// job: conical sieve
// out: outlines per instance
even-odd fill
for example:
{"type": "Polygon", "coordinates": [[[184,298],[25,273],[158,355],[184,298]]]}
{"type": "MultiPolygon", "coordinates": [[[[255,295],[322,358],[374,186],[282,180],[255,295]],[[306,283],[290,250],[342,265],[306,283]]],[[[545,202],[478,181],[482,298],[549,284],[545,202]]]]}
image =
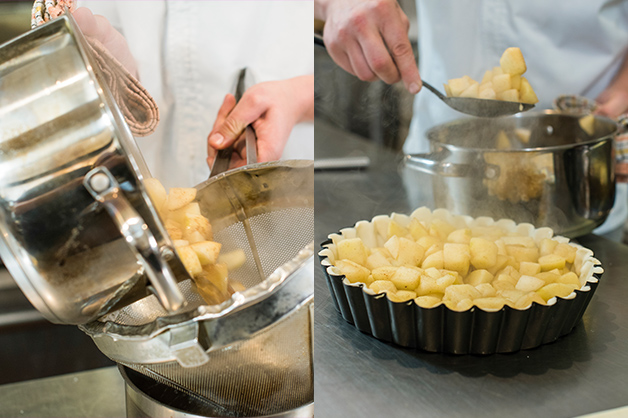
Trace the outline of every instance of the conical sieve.
{"type": "Polygon", "coordinates": [[[293,160],[289,161],[255,164],[221,174],[197,186],[197,198],[203,215],[210,219],[216,240],[222,244],[224,250],[243,249],[247,255],[247,261],[240,269],[230,272],[230,277],[245,285],[246,290],[234,294],[229,300],[217,305],[207,305],[196,293],[194,284],[189,280],[180,283],[180,288],[189,302],[185,312],[169,315],[152,295],[80,328],[91,336],[102,352],[115,361],[198,400],[206,409],[187,412],[199,414],[218,414],[222,416],[265,416],[296,409],[313,401],[313,383],[311,337],[313,290],[313,162],[293,160]]]}

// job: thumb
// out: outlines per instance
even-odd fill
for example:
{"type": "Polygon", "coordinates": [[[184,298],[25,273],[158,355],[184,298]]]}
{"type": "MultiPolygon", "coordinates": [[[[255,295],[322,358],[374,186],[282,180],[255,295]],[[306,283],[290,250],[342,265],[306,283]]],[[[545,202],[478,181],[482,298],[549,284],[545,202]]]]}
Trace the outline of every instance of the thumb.
{"type": "Polygon", "coordinates": [[[245,93],[241,99],[221,124],[214,129],[214,132],[210,135],[209,140],[210,145],[218,149],[224,149],[231,145],[244,131],[247,126],[261,117],[266,111],[267,106],[261,101],[251,95],[245,93]]]}

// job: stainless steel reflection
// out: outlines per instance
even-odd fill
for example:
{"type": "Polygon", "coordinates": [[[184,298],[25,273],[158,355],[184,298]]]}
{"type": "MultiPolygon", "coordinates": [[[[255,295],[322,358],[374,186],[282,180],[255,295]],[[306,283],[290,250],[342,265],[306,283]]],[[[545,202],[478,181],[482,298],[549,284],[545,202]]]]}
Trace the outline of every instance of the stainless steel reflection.
{"type": "MultiPolygon", "coordinates": [[[[142,264],[103,205],[94,199],[83,184],[85,175],[97,166],[106,169],[119,185],[119,197],[136,211],[152,233],[158,249],[166,253],[173,247],[142,185],[141,178],[147,171],[132,136],[97,69],[91,65],[85,42],[71,17],[63,16],[0,47],[0,233],[0,254],[9,270],[33,305],[51,322],[77,324],[96,319],[111,309],[147,295],[150,283],[143,271],[142,264]]],[[[168,264],[174,275],[182,279],[189,277],[178,258],[171,255],[168,264]]],[[[177,288],[160,271],[155,275],[166,287],[177,288]]],[[[181,305],[180,297],[175,297],[167,307],[174,309],[181,305]]]]}
{"type": "Polygon", "coordinates": [[[571,237],[584,235],[603,223],[613,206],[615,195],[615,163],[614,138],[618,133],[618,125],[610,119],[594,117],[594,130],[590,135],[581,128],[578,117],[547,111],[495,119],[463,119],[435,127],[427,133],[430,143],[431,154],[407,156],[405,162],[408,168],[432,174],[435,205],[457,213],[475,217],[488,216],[498,219],[507,218],[553,228],[557,233],[571,237]],[[502,131],[509,138],[504,149],[498,149],[497,138],[502,131]]]}

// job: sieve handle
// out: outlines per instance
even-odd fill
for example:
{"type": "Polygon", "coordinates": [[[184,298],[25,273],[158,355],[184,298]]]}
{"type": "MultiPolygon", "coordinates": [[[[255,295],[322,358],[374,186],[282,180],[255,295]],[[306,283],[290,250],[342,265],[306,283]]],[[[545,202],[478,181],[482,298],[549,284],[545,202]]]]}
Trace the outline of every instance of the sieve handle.
{"type": "Polygon", "coordinates": [[[136,256],[143,265],[153,290],[163,307],[170,312],[174,312],[185,306],[186,300],[178,287],[174,274],[166,262],[162,257],[156,240],[145,222],[124,196],[117,181],[108,169],[104,167],[97,167],[86,174],[83,181],[84,186],[96,201],[103,205],[136,256]]]}
{"type": "MultiPolygon", "coordinates": [[[[234,149],[235,141],[231,146],[218,152],[210,170],[210,178],[229,170],[229,166],[234,149]]],[[[254,129],[251,124],[245,128],[246,162],[247,165],[257,163],[257,138],[254,129]]],[[[240,71],[237,82],[235,93],[236,102],[239,102],[246,89],[247,68],[245,67],[240,71]]]]}

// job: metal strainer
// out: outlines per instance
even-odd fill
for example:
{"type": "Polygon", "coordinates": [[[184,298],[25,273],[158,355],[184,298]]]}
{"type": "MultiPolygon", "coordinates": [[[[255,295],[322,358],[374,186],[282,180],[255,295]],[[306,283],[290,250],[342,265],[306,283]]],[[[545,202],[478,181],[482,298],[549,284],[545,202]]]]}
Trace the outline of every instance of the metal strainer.
{"type": "Polygon", "coordinates": [[[188,301],[186,311],[169,315],[152,295],[80,328],[91,336],[101,351],[113,360],[171,387],[196,400],[194,410],[185,412],[209,416],[266,416],[297,409],[313,402],[312,337],[313,267],[313,162],[296,160],[251,165],[221,174],[196,187],[202,214],[211,220],[216,241],[222,243],[224,251],[240,248],[248,255],[244,267],[230,273],[230,278],[242,283],[247,289],[234,294],[228,301],[215,305],[207,305],[195,291],[195,286],[189,279],[178,285],[188,301]]]}

